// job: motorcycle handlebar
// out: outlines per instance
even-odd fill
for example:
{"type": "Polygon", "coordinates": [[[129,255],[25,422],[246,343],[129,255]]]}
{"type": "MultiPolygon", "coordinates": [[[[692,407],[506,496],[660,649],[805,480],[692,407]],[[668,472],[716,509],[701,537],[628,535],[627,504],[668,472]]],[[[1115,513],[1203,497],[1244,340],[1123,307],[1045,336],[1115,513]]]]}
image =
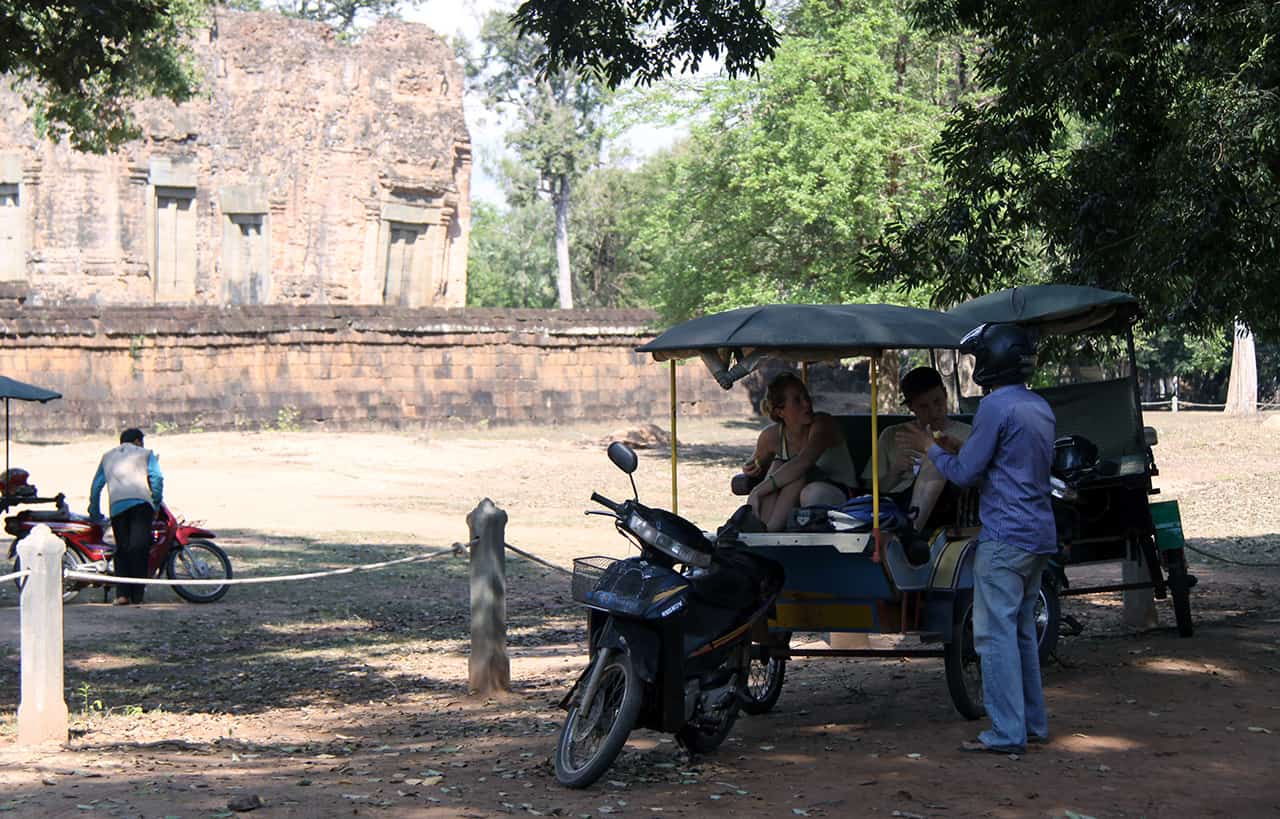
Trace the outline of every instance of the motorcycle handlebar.
{"type": "Polygon", "coordinates": [[[591,496],[592,501],[604,506],[614,512],[615,514],[619,512],[621,508],[621,504],[615,502],[595,492],[593,492],[591,496]]]}

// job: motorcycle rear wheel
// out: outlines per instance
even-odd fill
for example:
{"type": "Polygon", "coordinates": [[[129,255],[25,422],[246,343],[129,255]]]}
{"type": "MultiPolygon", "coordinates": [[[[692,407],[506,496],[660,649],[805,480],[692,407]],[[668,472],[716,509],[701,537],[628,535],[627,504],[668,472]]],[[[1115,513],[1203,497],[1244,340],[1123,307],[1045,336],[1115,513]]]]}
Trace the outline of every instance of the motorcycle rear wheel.
{"type": "MultiPolygon", "coordinates": [[[[75,600],[86,584],[81,581],[63,579],[63,587],[62,600],[64,604],[75,600]]],[[[63,570],[79,571],[85,562],[82,556],[73,549],[67,547],[62,559],[63,570]]],[[[24,585],[25,578],[19,578],[13,581],[20,595],[24,585]]],[[[20,558],[15,558],[12,571],[16,572],[21,571],[20,558]]]]}
{"type": "Polygon", "coordinates": [[[580,708],[579,702],[570,707],[561,732],[554,757],[556,777],[561,784],[571,788],[584,788],[592,784],[610,767],[625,743],[639,716],[643,698],[643,684],[636,673],[630,658],[624,651],[611,652],[601,673],[597,691],[585,715],[580,708]]]}
{"type": "MultiPolygon", "coordinates": [[[[231,561],[222,549],[210,541],[192,539],[184,547],[171,551],[165,565],[166,576],[171,580],[188,579],[210,580],[219,579],[232,579],[231,561]]],[[[227,593],[229,586],[224,584],[216,586],[202,585],[185,586],[177,584],[171,588],[182,598],[192,603],[210,603],[219,600],[227,593]]]]}

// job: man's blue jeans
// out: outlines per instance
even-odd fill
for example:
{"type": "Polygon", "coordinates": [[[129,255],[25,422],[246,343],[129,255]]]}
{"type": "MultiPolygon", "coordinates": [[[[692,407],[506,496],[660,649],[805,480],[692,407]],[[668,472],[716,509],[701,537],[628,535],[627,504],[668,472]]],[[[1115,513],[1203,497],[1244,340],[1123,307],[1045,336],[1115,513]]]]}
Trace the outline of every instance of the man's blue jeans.
{"type": "Polygon", "coordinates": [[[1048,737],[1047,715],[1042,690],[1034,612],[1043,573],[1050,555],[1033,553],[999,541],[990,540],[978,542],[974,567],[974,629],[975,649],[980,656],[985,708],[992,721],[991,729],[980,734],[978,739],[989,747],[1023,749],[1029,735],[1048,737]]]}

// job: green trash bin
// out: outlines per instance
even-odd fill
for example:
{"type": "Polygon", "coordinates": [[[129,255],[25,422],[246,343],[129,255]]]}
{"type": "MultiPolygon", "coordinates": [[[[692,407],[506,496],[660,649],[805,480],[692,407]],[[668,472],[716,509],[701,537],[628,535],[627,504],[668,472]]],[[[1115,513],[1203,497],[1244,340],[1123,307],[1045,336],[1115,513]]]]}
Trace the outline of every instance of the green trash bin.
{"type": "Polygon", "coordinates": [[[1154,527],[1157,548],[1161,550],[1171,550],[1182,549],[1185,544],[1178,504],[1176,500],[1153,502],[1149,506],[1154,527]]]}

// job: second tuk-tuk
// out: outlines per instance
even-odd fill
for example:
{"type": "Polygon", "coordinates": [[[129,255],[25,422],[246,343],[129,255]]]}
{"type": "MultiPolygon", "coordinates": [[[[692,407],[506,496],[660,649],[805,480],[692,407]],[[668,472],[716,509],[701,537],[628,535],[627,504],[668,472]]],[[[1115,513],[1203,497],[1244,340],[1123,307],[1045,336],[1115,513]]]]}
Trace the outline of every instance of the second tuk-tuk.
{"type": "MultiPolygon", "coordinates": [[[[769,711],[781,693],[787,659],[800,656],[943,656],[949,693],[959,713],[972,720],[983,716],[981,673],[972,637],[973,549],[979,528],[975,497],[961,497],[950,520],[927,531],[928,560],[918,565],[909,560],[898,521],[882,512],[876,469],[866,490],[872,511],[864,524],[771,533],[743,533],[740,540],[753,551],[784,566],[785,584],[767,628],[755,635],[752,674],[743,709],[753,714],[769,711]],[[892,648],[792,648],[791,636],[796,631],[812,632],[913,635],[919,645],[902,641],[892,648]]],[[[1139,312],[1131,296],[1087,288],[1021,288],[964,304],[949,313],[888,305],[773,305],[741,309],[694,319],[676,326],[637,349],[663,361],[699,357],[725,389],[770,358],[802,363],[869,357],[870,412],[839,417],[857,472],[876,460],[879,431],[910,416],[880,416],[877,370],[880,355],[887,350],[955,351],[966,332],[983,321],[1012,321],[1032,326],[1044,334],[1128,330],[1139,312]]],[[[1143,427],[1133,367],[1128,377],[1087,386],[1074,384],[1040,391],[1056,410],[1059,434],[1096,438],[1099,464],[1078,473],[1079,512],[1065,511],[1059,521],[1064,550],[1043,579],[1036,614],[1042,660],[1055,648],[1060,624],[1058,593],[1069,589],[1065,565],[1142,555],[1151,570],[1151,582],[1069,590],[1076,593],[1148,586],[1161,597],[1172,590],[1180,632],[1190,634],[1189,587],[1175,505],[1147,505],[1154,467],[1150,449],[1155,434],[1143,427]]],[[[952,417],[967,421],[971,416],[959,411],[952,417]]],[[[673,443],[676,399],[672,394],[673,443]]]]}

